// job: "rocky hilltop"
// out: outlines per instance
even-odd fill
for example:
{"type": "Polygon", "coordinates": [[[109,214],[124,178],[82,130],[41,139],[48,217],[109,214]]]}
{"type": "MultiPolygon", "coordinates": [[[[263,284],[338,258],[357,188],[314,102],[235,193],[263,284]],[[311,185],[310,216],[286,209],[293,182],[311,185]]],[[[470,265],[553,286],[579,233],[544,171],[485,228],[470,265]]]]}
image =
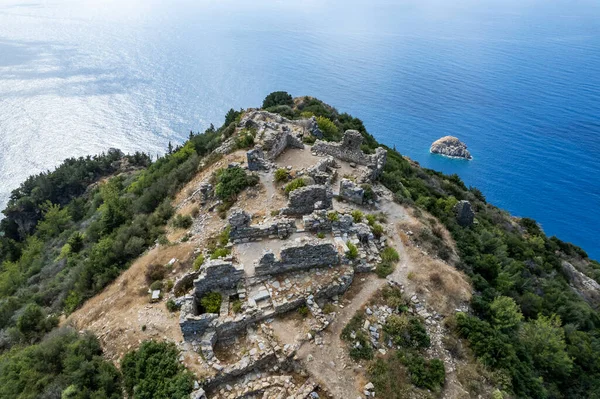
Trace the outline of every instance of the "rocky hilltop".
{"type": "Polygon", "coordinates": [[[446,136],[439,139],[432,143],[430,150],[431,153],[438,154],[450,157],[462,158],[467,159],[472,159],[471,153],[467,150],[467,146],[457,138],[452,136],[446,136]]]}

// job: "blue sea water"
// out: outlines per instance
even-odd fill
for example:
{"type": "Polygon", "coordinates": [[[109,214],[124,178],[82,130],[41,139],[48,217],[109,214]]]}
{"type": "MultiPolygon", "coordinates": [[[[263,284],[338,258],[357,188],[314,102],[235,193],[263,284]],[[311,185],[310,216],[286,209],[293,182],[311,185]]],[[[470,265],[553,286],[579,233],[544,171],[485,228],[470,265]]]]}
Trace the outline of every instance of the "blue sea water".
{"type": "Polygon", "coordinates": [[[54,167],[65,157],[100,152],[114,146],[129,151],[163,152],[168,141],[182,142],[190,130],[204,130],[211,122],[219,126],[227,109],[258,106],[269,91],[286,90],[295,95],[311,94],[362,119],[374,137],[432,169],[459,174],[467,184],[479,187],[490,201],[516,215],[536,218],[548,233],[584,247],[593,257],[600,258],[599,234],[600,214],[600,59],[600,2],[585,0],[457,0],[415,0],[249,1],[80,0],[30,1],[0,0],[0,208],[6,203],[9,194],[27,175],[54,167]],[[428,153],[432,141],[444,135],[455,135],[468,144],[473,161],[452,160],[428,153]]]}

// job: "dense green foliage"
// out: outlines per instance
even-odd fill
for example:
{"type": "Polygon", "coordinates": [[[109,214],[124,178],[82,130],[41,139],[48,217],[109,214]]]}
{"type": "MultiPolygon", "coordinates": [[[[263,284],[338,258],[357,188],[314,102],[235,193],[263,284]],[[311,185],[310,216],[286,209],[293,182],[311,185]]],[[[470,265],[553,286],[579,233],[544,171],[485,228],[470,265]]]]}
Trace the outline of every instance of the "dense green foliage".
{"type": "Polygon", "coordinates": [[[219,313],[222,301],[222,297],[220,293],[216,292],[209,292],[204,295],[200,300],[200,304],[202,307],[205,313],[219,313]]]}
{"type": "Polygon", "coordinates": [[[293,105],[293,100],[292,96],[288,93],[284,91],[277,91],[271,93],[267,95],[262,104],[262,108],[269,108],[277,106],[289,106],[293,105]]]}
{"type": "Polygon", "coordinates": [[[65,330],[58,330],[48,338],[37,344],[25,347],[16,347],[0,356],[0,397],[8,399],[13,398],[25,399],[50,398],[62,397],[87,399],[96,398],[122,398],[121,391],[120,373],[112,364],[105,361],[102,356],[102,351],[96,338],[91,335],[78,335],[75,331],[65,330]]]}
{"type": "Polygon", "coordinates": [[[128,396],[138,399],[188,399],[193,387],[193,377],[178,361],[179,354],[175,344],[162,342],[144,341],[138,350],[126,354],[121,362],[124,388],[128,396]]]}
{"type": "Polygon", "coordinates": [[[288,194],[295,190],[306,186],[307,184],[304,178],[299,177],[293,180],[285,186],[284,190],[286,194],[288,194]]]}

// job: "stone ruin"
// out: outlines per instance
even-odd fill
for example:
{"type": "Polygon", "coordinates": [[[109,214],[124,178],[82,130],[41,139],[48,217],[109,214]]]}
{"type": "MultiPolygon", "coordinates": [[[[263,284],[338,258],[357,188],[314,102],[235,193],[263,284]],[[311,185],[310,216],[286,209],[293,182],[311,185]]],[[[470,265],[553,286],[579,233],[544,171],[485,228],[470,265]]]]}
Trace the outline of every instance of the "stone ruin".
{"type": "Polygon", "coordinates": [[[468,227],[474,223],[474,218],[475,214],[469,201],[461,200],[455,205],[454,209],[456,213],[456,216],[458,224],[464,227],[468,227]]]}
{"type": "Polygon", "coordinates": [[[230,239],[232,243],[240,243],[258,240],[265,238],[273,238],[286,239],[296,231],[295,220],[287,218],[277,218],[270,224],[251,225],[251,216],[243,210],[237,208],[232,211],[228,220],[230,227],[230,239]]]}
{"type": "Polygon", "coordinates": [[[334,180],[337,175],[337,171],[336,169],[338,166],[334,158],[330,156],[326,156],[328,157],[321,159],[313,166],[309,168],[305,173],[312,178],[316,184],[321,185],[330,184],[334,180]]]}
{"type": "Polygon", "coordinates": [[[296,148],[305,148],[302,139],[303,135],[308,131],[308,133],[322,136],[317,126],[315,130],[316,121],[311,119],[298,121],[288,120],[280,115],[264,111],[255,110],[247,112],[240,122],[240,127],[247,128],[256,129],[257,132],[256,137],[259,142],[255,147],[247,152],[247,160],[249,170],[264,170],[269,169],[273,160],[289,147],[296,148]]]}
{"type": "Polygon", "coordinates": [[[363,204],[365,191],[362,187],[354,183],[352,180],[343,178],[340,182],[339,193],[339,197],[347,201],[352,202],[358,204],[363,204]]]}
{"type": "Polygon", "coordinates": [[[280,259],[276,259],[275,255],[271,252],[265,253],[258,262],[255,268],[255,272],[257,276],[270,275],[276,275],[293,271],[310,269],[317,267],[337,265],[340,263],[340,257],[338,252],[333,244],[313,239],[299,239],[294,242],[285,245],[281,250],[280,259]]]}
{"type": "Polygon", "coordinates": [[[360,177],[365,181],[372,181],[378,178],[384,168],[387,158],[387,151],[381,147],[377,148],[375,154],[366,154],[360,149],[363,142],[363,137],[361,133],[355,130],[347,130],[344,134],[343,139],[341,143],[328,142],[317,140],[313,146],[312,151],[318,154],[330,155],[341,160],[359,165],[366,166],[369,171],[366,175],[360,177]]]}
{"type": "Polygon", "coordinates": [[[302,187],[290,192],[289,197],[288,206],[281,211],[282,214],[287,215],[301,215],[308,214],[319,209],[328,209],[332,207],[332,202],[333,194],[330,188],[325,185],[309,185],[311,186],[302,187]]]}

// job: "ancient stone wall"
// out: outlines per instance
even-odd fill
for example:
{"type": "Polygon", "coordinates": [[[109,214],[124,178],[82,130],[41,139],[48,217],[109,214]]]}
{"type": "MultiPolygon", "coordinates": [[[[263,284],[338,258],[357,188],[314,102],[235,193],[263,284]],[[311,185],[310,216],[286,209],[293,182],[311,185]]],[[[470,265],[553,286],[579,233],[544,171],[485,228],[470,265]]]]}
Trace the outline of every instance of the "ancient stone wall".
{"type": "Polygon", "coordinates": [[[306,239],[301,241],[287,244],[282,248],[280,255],[280,259],[276,259],[275,255],[271,252],[265,253],[258,262],[254,272],[257,276],[281,274],[297,270],[302,270],[322,266],[336,265],[340,263],[340,258],[338,253],[333,244],[311,239],[306,239]]]}
{"type": "Polygon", "coordinates": [[[358,204],[362,204],[364,199],[364,189],[355,183],[351,180],[347,179],[341,179],[340,183],[339,192],[339,196],[344,200],[358,204]]]}
{"type": "Polygon", "coordinates": [[[179,323],[185,340],[192,341],[200,338],[202,335],[219,316],[216,314],[206,314],[198,315],[198,312],[196,300],[192,295],[185,296],[181,302],[181,307],[179,323]]]}
{"type": "Polygon", "coordinates": [[[316,184],[321,185],[329,184],[335,178],[337,174],[337,170],[335,169],[337,166],[335,159],[331,156],[327,156],[326,158],[321,159],[318,163],[311,167],[307,171],[307,175],[313,179],[316,184]]]}
{"type": "Polygon", "coordinates": [[[360,132],[353,130],[347,130],[344,134],[342,143],[328,142],[317,140],[313,146],[312,151],[317,153],[330,155],[336,158],[347,162],[354,163],[368,167],[369,171],[365,177],[364,175],[364,180],[374,180],[379,177],[385,165],[387,158],[387,151],[381,147],[376,149],[376,154],[366,154],[360,149],[363,141],[363,137],[360,132]]]}
{"type": "Polygon", "coordinates": [[[214,290],[221,291],[236,288],[238,284],[244,277],[244,270],[242,266],[236,266],[229,262],[217,259],[218,260],[211,260],[204,266],[200,275],[194,282],[195,292],[195,297],[200,298],[206,293],[214,290]]]}
{"type": "Polygon", "coordinates": [[[289,196],[288,206],[282,210],[282,214],[287,215],[301,215],[310,213],[317,209],[329,209],[332,205],[332,199],[333,195],[329,187],[324,185],[309,185],[311,186],[302,187],[291,192],[289,196]]]}
{"type": "Polygon", "coordinates": [[[287,238],[296,231],[295,220],[287,218],[277,218],[272,223],[268,224],[250,225],[251,218],[249,214],[240,209],[236,209],[232,211],[229,221],[231,227],[230,234],[230,240],[234,243],[247,242],[264,238],[278,238],[283,239],[287,238]]]}

